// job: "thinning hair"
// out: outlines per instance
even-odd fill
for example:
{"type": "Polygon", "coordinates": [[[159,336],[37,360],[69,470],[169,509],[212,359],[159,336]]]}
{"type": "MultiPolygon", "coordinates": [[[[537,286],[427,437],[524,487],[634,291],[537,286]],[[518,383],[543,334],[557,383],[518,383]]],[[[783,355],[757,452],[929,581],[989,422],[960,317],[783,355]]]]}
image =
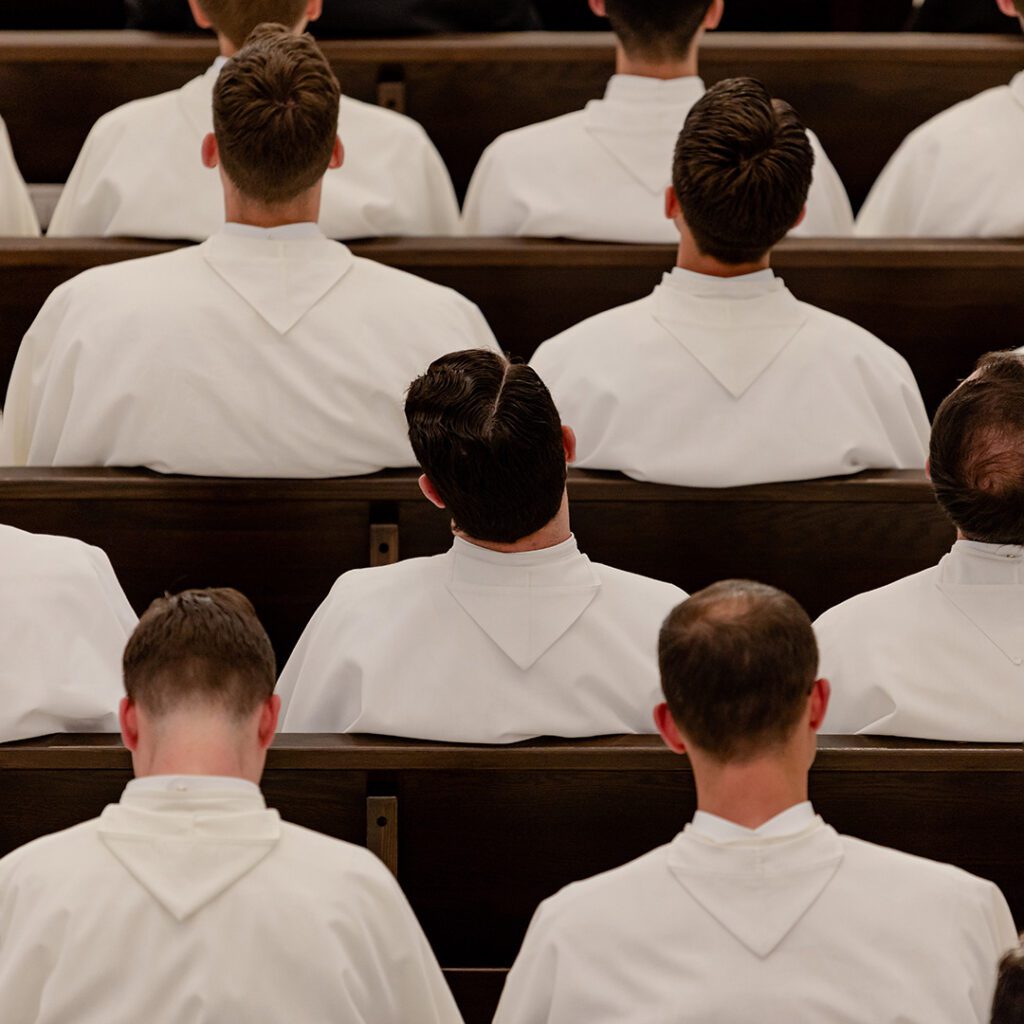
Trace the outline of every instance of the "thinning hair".
{"type": "Polygon", "coordinates": [[[672,716],[688,742],[719,762],[748,760],[782,746],[788,740],[805,709],[818,671],[818,648],[808,615],[792,597],[770,586],[746,580],[726,580],[692,595],[667,616],[659,637],[659,661],[663,691],[672,716]]]}
{"type": "Polygon", "coordinates": [[[991,1017],[991,1024],[1024,1024],[1024,949],[1019,945],[1004,956],[1000,962],[997,982],[994,994],[991,1017]]]}
{"type": "Polygon", "coordinates": [[[262,24],[251,33],[242,49],[226,63],[219,76],[214,90],[214,125],[223,171],[242,194],[268,207],[291,201],[318,184],[329,167],[338,130],[340,86],[327,60],[310,35],[295,36],[281,25],[262,24]]]}
{"type": "Polygon", "coordinates": [[[154,601],[142,617],[126,647],[122,660],[126,695],[156,719],[181,709],[199,706],[211,706],[237,720],[245,719],[273,694],[276,681],[276,663],[273,648],[249,600],[234,589],[189,590],[154,601]]]}
{"type": "Polygon", "coordinates": [[[687,56],[713,0],[606,0],[606,15],[625,52],[632,57],[657,62],[682,59],[687,56]]]}
{"type": "Polygon", "coordinates": [[[236,49],[241,47],[256,27],[265,23],[278,23],[292,30],[301,23],[309,0],[199,0],[199,4],[217,32],[225,37],[236,49]]]}
{"type": "Polygon", "coordinates": [[[728,265],[760,261],[793,227],[805,205],[812,180],[814,156],[805,128],[790,105],[773,99],[763,84],[751,78],[733,78],[717,83],[692,107],[676,144],[673,168],[673,185],[687,225],[700,251],[728,265]]]}
{"type": "Polygon", "coordinates": [[[481,349],[455,352],[438,359],[409,388],[405,408],[411,443],[420,465],[449,510],[456,527],[470,537],[494,543],[513,543],[539,530],[558,514],[564,492],[567,471],[560,417],[547,388],[530,366],[513,362],[495,352],[481,349]]]}
{"type": "Polygon", "coordinates": [[[943,401],[935,416],[931,433],[929,467],[936,498],[948,517],[967,539],[996,544],[1024,544],[1024,355],[1013,352],[988,353],[979,360],[975,372],[943,401]]]}

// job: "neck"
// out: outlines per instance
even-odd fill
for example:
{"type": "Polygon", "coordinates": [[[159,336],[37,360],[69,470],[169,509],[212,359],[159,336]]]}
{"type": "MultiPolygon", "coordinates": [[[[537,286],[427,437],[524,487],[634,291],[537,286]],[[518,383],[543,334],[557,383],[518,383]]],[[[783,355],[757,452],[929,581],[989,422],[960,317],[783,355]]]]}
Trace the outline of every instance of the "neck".
{"type": "Polygon", "coordinates": [[[232,187],[225,188],[225,218],[227,222],[244,224],[262,228],[271,228],[300,223],[318,223],[320,212],[322,182],[318,182],[316,186],[288,203],[268,206],[247,198],[232,187]]]}
{"type": "Polygon", "coordinates": [[[690,752],[697,784],[698,809],[751,829],[755,829],[789,808],[808,799],[807,769],[796,762],[794,758],[776,755],[758,758],[749,762],[722,764],[709,763],[690,752]]]}
{"type": "Polygon", "coordinates": [[[134,755],[135,776],[140,777],[166,775],[196,775],[241,778],[258,784],[262,773],[262,757],[251,749],[238,729],[231,725],[203,716],[176,716],[172,721],[162,722],[154,729],[146,744],[140,744],[134,755]]]}
{"type": "Polygon", "coordinates": [[[491,542],[475,538],[455,529],[455,534],[470,543],[483,548],[504,553],[520,553],[541,550],[556,546],[570,539],[571,533],[567,493],[563,493],[562,502],[559,511],[553,519],[538,531],[513,543],[491,542]]]}
{"type": "Polygon", "coordinates": [[[771,251],[767,252],[760,260],[737,264],[727,264],[703,253],[698,249],[688,231],[683,229],[676,264],[680,268],[696,273],[721,278],[731,278],[753,273],[770,268],[771,262],[771,251]]]}
{"type": "Polygon", "coordinates": [[[674,60],[656,60],[639,55],[629,55],[619,43],[616,55],[616,74],[665,80],[670,80],[688,77],[694,77],[698,74],[697,45],[693,45],[685,57],[674,60]]]}

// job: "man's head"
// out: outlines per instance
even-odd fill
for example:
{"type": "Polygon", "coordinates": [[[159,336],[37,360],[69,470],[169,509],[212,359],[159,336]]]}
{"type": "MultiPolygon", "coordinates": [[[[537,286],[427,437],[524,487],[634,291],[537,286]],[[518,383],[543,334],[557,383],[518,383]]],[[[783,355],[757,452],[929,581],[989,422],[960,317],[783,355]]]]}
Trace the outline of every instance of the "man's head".
{"type": "Polygon", "coordinates": [[[790,105],[773,99],[761,83],[751,78],[733,78],[714,85],[690,111],[676,145],[673,167],[673,184],[666,195],[666,212],[684,231],[688,229],[699,252],[727,265],[758,263],[801,220],[811,183],[814,155],[804,127],[790,105]]]}
{"type": "Polygon", "coordinates": [[[590,0],[591,10],[600,17],[607,17],[624,51],[631,59],[649,64],[656,64],[680,61],[688,57],[702,30],[715,28],[721,20],[724,0],[590,0]]]}
{"type": "MultiPolygon", "coordinates": [[[[280,703],[273,693],[276,680],[276,663],[272,646],[248,599],[231,589],[190,590],[154,601],[143,615],[124,652],[123,667],[126,696],[121,705],[121,723],[125,744],[133,751],[137,775],[152,774],[154,762],[173,763],[183,755],[181,750],[167,749],[184,741],[191,745],[230,746],[239,763],[257,778],[262,770],[264,752],[274,736],[280,703]]],[[[191,752],[198,759],[215,756],[219,751],[199,749],[191,752]]]]}
{"type": "Polygon", "coordinates": [[[974,373],[943,401],[935,417],[931,433],[929,469],[938,502],[965,539],[998,544],[1024,544],[1024,354],[1003,351],[982,356],[974,373]]]}
{"type": "Polygon", "coordinates": [[[994,996],[991,1017],[991,1024],[1024,1024],[1024,948],[1019,946],[1006,954],[1000,963],[997,983],[994,996]]]}
{"type": "Polygon", "coordinates": [[[560,511],[564,498],[567,460],[574,458],[574,437],[563,427],[550,394],[534,370],[486,349],[455,352],[434,361],[426,373],[410,384],[405,407],[411,444],[425,475],[421,483],[428,498],[449,510],[457,530],[478,541],[512,544],[546,526],[560,511]]]}
{"type": "Polygon", "coordinates": [[[669,746],[677,750],[689,749],[716,763],[739,763],[793,751],[797,757],[813,760],[814,736],[823,719],[828,701],[828,683],[817,679],[818,651],[810,619],[793,598],[767,585],[732,579],[712,585],[681,603],[665,620],[659,638],[659,660],[665,703],[655,711],[658,727],[669,746]]]}
{"type": "Polygon", "coordinates": [[[337,134],[341,88],[329,64],[310,35],[296,36],[280,25],[262,24],[251,33],[242,49],[222,68],[213,93],[214,134],[204,139],[203,160],[211,168],[219,163],[230,184],[247,201],[266,208],[281,207],[301,199],[318,186],[328,168],[341,165],[342,153],[337,134]]]}
{"type": "Polygon", "coordinates": [[[201,28],[211,29],[217,33],[228,51],[234,51],[241,47],[255,28],[263,23],[279,23],[298,33],[302,32],[308,24],[319,18],[322,11],[323,0],[189,0],[194,19],[201,28]]]}

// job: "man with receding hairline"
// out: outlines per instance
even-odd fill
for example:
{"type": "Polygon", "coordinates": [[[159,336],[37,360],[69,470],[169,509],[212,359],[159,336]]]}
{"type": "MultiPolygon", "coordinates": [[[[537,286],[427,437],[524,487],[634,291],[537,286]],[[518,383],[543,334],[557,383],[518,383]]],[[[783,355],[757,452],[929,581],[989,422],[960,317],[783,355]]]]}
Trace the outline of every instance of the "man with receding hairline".
{"type": "Polygon", "coordinates": [[[999,352],[982,357],[975,372],[944,400],[936,415],[931,432],[929,471],[938,502],[956,529],[956,541],[938,565],[842,603],[821,616],[816,623],[824,670],[837,689],[825,727],[825,732],[882,734],[959,741],[1020,743],[1024,738],[1024,353],[999,352]]]}
{"type": "MultiPolygon", "coordinates": [[[[216,233],[224,221],[216,177],[200,161],[201,140],[212,130],[211,99],[219,73],[259,23],[281,23],[298,33],[320,16],[323,0],[189,0],[197,25],[217,31],[221,55],[206,74],[176,91],[135,101],[104,115],[92,129],[56,207],[48,232],[52,236],[128,236],[202,240],[216,233]]],[[[446,167],[422,128],[409,118],[382,107],[366,104],[346,96],[341,99],[337,128],[344,142],[343,158],[326,176],[319,224],[327,237],[343,239],[396,235],[449,235],[459,231],[458,205],[446,167]]]]}
{"type": "Polygon", "coordinates": [[[280,1024],[285,1021],[357,1024],[461,1024],[461,1018],[420,927],[390,872],[367,850],[286,823],[264,803],[258,785],[278,718],[273,649],[248,600],[233,590],[206,590],[160,599],[143,616],[125,651],[121,727],[137,776],[99,818],[29,844],[0,860],[0,1007],[4,1024],[97,1024],[127,1020],[154,1024],[280,1024]]]}
{"type": "Polygon", "coordinates": [[[808,799],[808,775],[831,692],[820,676],[814,634],[808,617],[791,597],[763,584],[733,580],[712,585],[669,613],[660,633],[659,656],[664,701],[653,710],[658,729],[670,751],[688,755],[698,794],[694,818],[673,841],[622,867],[569,886],[539,906],[506,984],[494,1024],[576,1024],[586,1022],[702,1024],[709,1022],[842,1022],[846,1024],[986,1024],[999,957],[1017,941],[1010,911],[996,885],[954,868],[840,835],[817,815],[808,799]]]}
{"type": "MultiPolygon", "coordinates": [[[[640,243],[675,242],[673,226],[662,217],[662,197],[669,178],[672,147],[689,110],[705,91],[697,72],[698,53],[704,34],[717,26],[723,14],[723,0],[588,0],[595,14],[608,18],[618,39],[616,70],[602,99],[591,101],[585,109],[501,135],[483,154],[469,187],[464,208],[464,227],[472,235],[528,235],[640,243]]],[[[853,218],[845,188],[814,135],[808,132],[816,163],[806,219],[793,230],[802,235],[847,235],[852,232],[853,218]]]]}

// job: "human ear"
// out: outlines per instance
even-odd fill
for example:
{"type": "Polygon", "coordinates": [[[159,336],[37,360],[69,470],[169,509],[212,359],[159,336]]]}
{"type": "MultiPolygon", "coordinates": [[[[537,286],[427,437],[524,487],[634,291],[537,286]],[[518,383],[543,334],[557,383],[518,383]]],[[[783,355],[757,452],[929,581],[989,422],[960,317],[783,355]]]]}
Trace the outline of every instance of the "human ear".
{"type": "Polygon", "coordinates": [[[201,147],[201,158],[204,166],[209,169],[215,169],[219,164],[219,149],[215,134],[211,132],[206,135],[203,139],[201,147]]]}
{"type": "Polygon", "coordinates": [[[686,746],[667,704],[663,701],[654,708],[654,721],[658,732],[666,746],[675,753],[680,754],[686,753],[686,746]]]}
{"type": "Polygon", "coordinates": [[[446,507],[443,500],[426,474],[419,476],[418,484],[422,494],[434,505],[439,509],[443,509],[446,507]]]}

